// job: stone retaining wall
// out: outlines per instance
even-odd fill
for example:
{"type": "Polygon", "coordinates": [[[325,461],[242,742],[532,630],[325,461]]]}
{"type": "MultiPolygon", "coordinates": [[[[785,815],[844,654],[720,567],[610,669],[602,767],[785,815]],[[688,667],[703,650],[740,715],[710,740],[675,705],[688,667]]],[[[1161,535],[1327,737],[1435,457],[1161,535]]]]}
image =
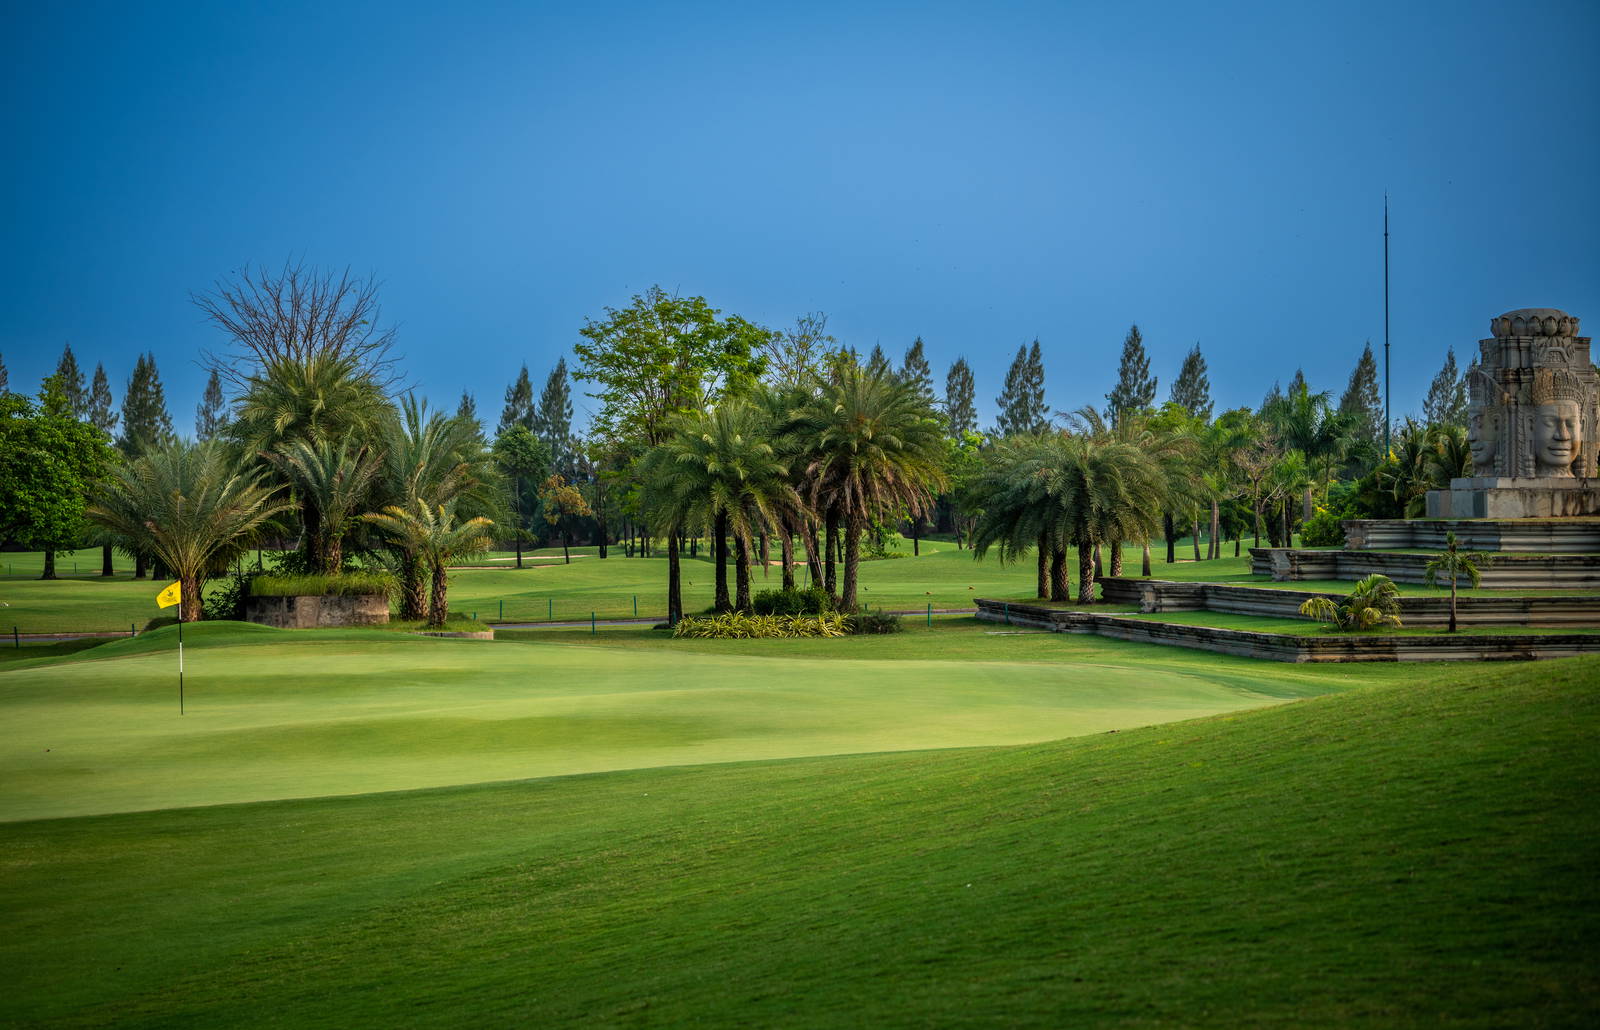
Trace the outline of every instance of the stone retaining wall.
{"type": "Polygon", "coordinates": [[[377,625],[389,622],[389,602],[386,594],[366,595],[308,595],[273,597],[251,597],[246,601],[245,616],[247,621],[282,629],[306,629],[377,625]]]}
{"type": "Polygon", "coordinates": [[[1351,550],[1412,549],[1444,550],[1447,533],[1454,532],[1461,547],[1475,550],[1521,552],[1548,554],[1579,554],[1600,552],[1600,519],[1573,518],[1557,520],[1488,520],[1362,519],[1341,521],[1347,548],[1351,550]]]}
{"type": "Polygon", "coordinates": [[[1176,646],[1247,657],[1288,662],[1432,661],[1445,660],[1534,660],[1600,653],[1600,635],[1574,634],[1529,634],[1479,635],[1464,633],[1447,636],[1356,635],[1307,637],[1165,623],[1118,616],[1060,610],[979,599],[977,619],[1043,628],[1064,633],[1089,633],[1125,641],[1176,646]]]}
{"type": "MultiPolygon", "coordinates": [[[[1252,573],[1269,576],[1275,581],[1320,580],[1356,580],[1375,573],[1384,574],[1396,582],[1419,584],[1425,583],[1424,569],[1434,554],[1385,551],[1319,550],[1292,548],[1250,548],[1252,573]]],[[[1488,567],[1481,570],[1483,588],[1520,589],[1600,588],[1600,555],[1586,554],[1530,555],[1496,554],[1488,567]]]]}

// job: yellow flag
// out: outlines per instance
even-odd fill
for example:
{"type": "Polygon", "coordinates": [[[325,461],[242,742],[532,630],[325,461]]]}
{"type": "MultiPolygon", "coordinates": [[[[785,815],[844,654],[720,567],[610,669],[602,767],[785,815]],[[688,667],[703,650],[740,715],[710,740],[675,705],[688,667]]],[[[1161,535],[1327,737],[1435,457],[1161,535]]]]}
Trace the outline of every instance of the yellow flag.
{"type": "Polygon", "coordinates": [[[178,604],[182,601],[180,582],[174,582],[161,591],[157,598],[157,603],[160,608],[170,607],[178,604]]]}

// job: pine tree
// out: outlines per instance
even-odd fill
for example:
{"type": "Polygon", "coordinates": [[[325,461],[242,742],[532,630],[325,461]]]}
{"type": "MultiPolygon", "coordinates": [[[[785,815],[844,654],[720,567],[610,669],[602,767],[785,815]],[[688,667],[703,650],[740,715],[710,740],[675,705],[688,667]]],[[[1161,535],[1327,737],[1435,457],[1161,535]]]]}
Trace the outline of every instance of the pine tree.
{"type": "Polygon", "coordinates": [[[1447,350],[1447,358],[1440,372],[1434,377],[1424,402],[1424,422],[1430,425],[1448,425],[1465,426],[1467,403],[1467,377],[1459,371],[1453,347],[1447,350]]]}
{"type": "Polygon", "coordinates": [[[514,425],[521,425],[532,430],[535,419],[532,388],[526,364],[523,364],[515,381],[506,391],[504,408],[497,430],[497,436],[514,425]]]}
{"type": "Polygon", "coordinates": [[[1158,379],[1149,375],[1149,360],[1142,343],[1142,336],[1137,325],[1133,323],[1124,340],[1117,385],[1105,397],[1108,402],[1107,417],[1115,426],[1124,414],[1137,412],[1150,407],[1156,394],[1158,379]]]}
{"type": "Polygon", "coordinates": [[[201,441],[211,440],[219,435],[226,423],[224,410],[225,402],[218,371],[212,368],[201,402],[196,408],[196,438],[201,441]]]}
{"type": "Polygon", "coordinates": [[[1309,392],[1309,386],[1302,368],[1297,368],[1295,373],[1291,380],[1286,394],[1291,397],[1303,391],[1309,392]]]}
{"type": "Polygon", "coordinates": [[[76,360],[69,342],[67,343],[54,374],[57,378],[63,395],[67,401],[74,417],[80,420],[86,419],[89,413],[89,397],[85,387],[85,378],[76,360]]]}
{"type": "Polygon", "coordinates": [[[0,355],[0,396],[9,392],[8,381],[8,373],[3,361],[3,355],[0,355]]]}
{"type": "Polygon", "coordinates": [[[113,401],[108,379],[102,363],[97,363],[90,390],[88,421],[103,433],[107,439],[114,438],[116,426],[120,418],[112,407],[113,401]]]}
{"type": "Polygon", "coordinates": [[[1044,401],[1042,357],[1039,342],[1035,339],[1030,350],[1027,346],[1021,347],[1007,373],[1003,391],[996,401],[999,410],[995,434],[1002,437],[1029,432],[1040,432],[1048,427],[1044,401]]]}
{"type": "Polygon", "coordinates": [[[553,465],[564,474],[572,475],[574,451],[571,430],[573,407],[571,400],[568,370],[562,357],[547,378],[531,428],[548,449],[553,465]]]}
{"type": "Polygon", "coordinates": [[[478,418],[475,399],[471,393],[464,390],[461,397],[456,414],[457,418],[468,420],[476,422],[478,418]]]}
{"type": "Polygon", "coordinates": [[[122,433],[117,445],[127,456],[134,457],[173,438],[173,424],[166,406],[163,390],[153,353],[139,356],[126,389],[121,411],[122,433]]]}
{"type": "Polygon", "coordinates": [[[933,395],[933,384],[931,368],[924,354],[924,344],[919,335],[906,351],[900,374],[903,379],[914,387],[924,398],[931,399],[933,395]]]}
{"type": "Polygon", "coordinates": [[[1265,414],[1270,412],[1282,404],[1284,400],[1284,395],[1280,381],[1275,380],[1264,398],[1259,412],[1265,414]]]}
{"type": "Polygon", "coordinates": [[[952,365],[948,373],[945,406],[951,436],[959,440],[967,432],[977,430],[977,417],[975,407],[975,385],[970,367],[964,358],[958,358],[952,365]]]}
{"type": "Polygon", "coordinates": [[[1354,416],[1358,424],[1356,432],[1360,439],[1375,444],[1381,436],[1383,421],[1383,411],[1379,392],[1377,368],[1371,345],[1368,341],[1352,373],[1339,405],[1339,412],[1354,416]]]}
{"type": "Polygon", "coordinates": [[[1206,422],[1210,421],[1213,408],[1213,403],[1210,395],[1207,365],[1198,343],[1186,356],[1170,392],[1170,401],[1180,406],[1192,416],[1206,422]]]}
{"type": "Polygon", "coordinates": [[[890,370],[890,364],[880,345],[875,344],[865,367],[869,373],[880,375],[890,370]]]}

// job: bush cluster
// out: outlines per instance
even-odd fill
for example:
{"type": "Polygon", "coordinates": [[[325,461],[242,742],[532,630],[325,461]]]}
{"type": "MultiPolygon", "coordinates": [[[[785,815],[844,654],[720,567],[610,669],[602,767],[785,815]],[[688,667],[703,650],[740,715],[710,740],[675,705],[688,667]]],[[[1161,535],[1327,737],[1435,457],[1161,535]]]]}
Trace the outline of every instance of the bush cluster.
{"type": "Polygon", "coordinates": [[[904,627],[900,616],[883,612],[861,611],[845,617],[846,632],[851,635],[888,634],[900,632],[904,627]]]}
{"type": "Polygon", "coordinates": [[[1319,505],[1311,519],[1302,523],[1301,530],[1302,545],[1308,547],[1343,546],[1345,539],[1341,524],[1342,513],[1337,513],[1319,505]]]}
{"type": "Polygon", "coordinates": [[[846,635],[845,616],[831,613],[810,616],[800,615],[754,615],[735,612],[703,618],[686,618],[679,621],[673,631],[674,638],[758,639],[768,638],[837,637],[846,635]]]}
{"type": "Polygon", "coordinates": [[[833,611],[833,603],[825,590],[819,586],[806,589],[764,590],[756,594],[752,601],[754,614],[788,616],[825,614],[833,611]]]}

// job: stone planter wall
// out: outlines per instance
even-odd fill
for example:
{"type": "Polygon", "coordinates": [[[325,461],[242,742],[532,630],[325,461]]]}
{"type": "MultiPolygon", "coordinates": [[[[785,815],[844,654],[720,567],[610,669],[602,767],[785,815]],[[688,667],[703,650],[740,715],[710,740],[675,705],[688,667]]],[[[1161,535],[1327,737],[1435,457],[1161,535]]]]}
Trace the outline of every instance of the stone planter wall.
{"type": "Polygon", "coordinates": [[[310,595],[271,597],[251,597],[245,602],[245,620],[276,628],[287,629],[307,629],[377,625],[389,622],[389,602],[386,594],[367,595],[310,595]]]}
{"type": "MultiPolygon", "coordinates": [[[[1435,554],[1345,550],[1334,551],[1291,548],[1250,548],[1253,574],[1269,576],[1275,581],[1320,580],[1356,580],[1378,572],[1397,582],[1423,584],[1425,567],[1435,554]]],[[[1600,555],[1585,554],[1526,555],[1495,554],[1490,565],[1481,571],[1483,588],[1522,589],[1600,588],[1600,555]]]]}
{"type": "Polygon", "coordinates": [[[1591,554],[1600,551],[1600,519],[1573,518],[1557,520],[1522,519],[1518,520],[1378,519],[1346,520],[1342,522],[1347,548],[1352,550],[1411,549],[1444,550],[1447,533],[1455,533],[1461,547],[1472,550],[1526,552],[1545,554],[1591,554]]]}

